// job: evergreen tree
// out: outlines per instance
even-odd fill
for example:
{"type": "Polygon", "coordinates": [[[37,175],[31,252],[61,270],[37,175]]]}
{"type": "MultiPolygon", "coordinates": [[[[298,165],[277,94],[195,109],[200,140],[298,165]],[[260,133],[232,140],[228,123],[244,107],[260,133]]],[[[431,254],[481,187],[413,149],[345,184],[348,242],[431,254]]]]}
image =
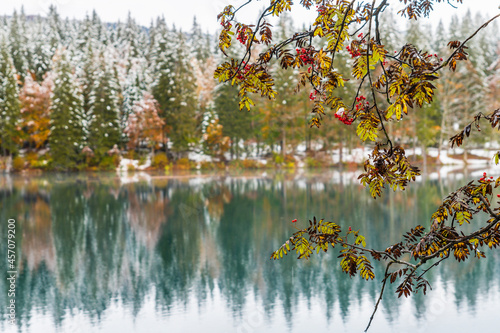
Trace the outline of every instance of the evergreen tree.
{"type": "Polygon", "coordinates": [[[25,22],[25,18],[22,16],[20,18],[15,10],[10,21],[9,46],[16,71],[24,77],[24,75],[28,69],[27,56],[27,48],[26,31],[24,30],[25,22]]]}
{"type": "Polygon", "coordinates": [[[118,93],[119,87],[113,72],[112,65],[107,62],[103,54],[100,54],[98,66],[94,76],[95,83],[93,84],[90,98],[89,123],[88,129],[89,135],[88,142],[90,147],[98,157],[101,157],[116,144],[120,142],[119,123],[118,93]]]}
{"type": "Polygon", "coordinates": [[[219,85],[216,90],[216,96],[214,102],[214,107],[215,111],[218,116],[220,125],[223,125],[223,134],[231,139],[230,150],[232,157],[235,155],[239,157],[239,142],[249,139],[252,133],[252,114],[247,111],[240,111],[239,109],[238,90],[232,86],[224,84],[225,85],[219,85]]]}
{"type": "Polygon", "coordinates": [[[193,69],[189,61],[189,55],[187,52],[185,39],[182,33],[172,34],[164,34],[159,42],[159,46],[165,45],[165,51],[157,53],[156,69],[157,77],[152,87],[153,94],[160,106],[160,116],[166,124],[163,131],[165,138],[172,142],[172,152],[178,157],[180,153],[186,152],[190,149],[190,145],[196,142],[196,117],[197,105],[195,91],[196,90],[195,79],[193,75],[193,69]]]}
{"type": "Polygon", "coordinates": [[[20,117],[20,111],[19,96],[16,76],[13,61],[8,51],[8,47],[5,39],[3,38],[0,43],[0,134],[2,154],[6,157],[6,154],[13,155],[17,154],[17,146],[16,141],[19,135],[18,124],[20,117]]]}
{"type": "Polygon", "coordinates": [[[210,50],[210,40],[203,34],[199,25],[197,24],[196,15],[193,19],[193,25],[191,30],[190,43],[190,53],[193,54],[196,60],[202,62],[206,60],[211,55],[210,50]]]}
{"type": "Polygon", "coordinates": [[[80,153],[83,147],[84,138],[83,125],[83,104],[81,91],[77,83],[70,61],[69,61],[67,51],[63,50],[57,52],[54,58],[53,69],[55,75],[54,82],[54,88],[52,97],[50,118],[51,130],[49,137],[49,141],[50,151],[53,162],[53,168],[61,170],[76,169],[77,164],[80,160],[80,153]]]}
{"type": "Polygon", "coordinates": [[[144,63],[138,62],[134,62],[123,84],[123,98],[120,110],[120,127],[122,135],[121,138],[121,143],[127,142],[130,136],[125,133],[125,129],[127,126],[128,120],[133,111],[134,105],[143,98],[144,92],[146,91],[144,74],[147,70],[144,63]]]}
{"type": "Polygon", "coordinates": [[[50,68],[50,63],[55,50],[50,47],[50,43],[49,36],[46,32],[47,28],[46,21],[39,17],[37,17],[29,29],[25,30],[28,32],[28,39],[31,41],[28,45],[28,53],[30,54],[29,63],[29,70],[35,74],[37,81],[42,81],[45,75],[50,68]]]}

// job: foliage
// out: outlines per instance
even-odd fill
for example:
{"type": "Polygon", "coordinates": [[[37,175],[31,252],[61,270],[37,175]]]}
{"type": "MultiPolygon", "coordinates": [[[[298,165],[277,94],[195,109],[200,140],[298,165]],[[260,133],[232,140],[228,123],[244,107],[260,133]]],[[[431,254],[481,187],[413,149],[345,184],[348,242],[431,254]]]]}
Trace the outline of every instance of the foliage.
{"type": "Polygon", "coordinates": [[[26,164],[26,162],[24,158],[20,156],[17,156],[13,158],[12,162],[12,166],[13,170],[18,172],[24,169],[26,164]]]}
{"type": "Polygon", "coordinates": [[[153,157],[152,166],[154,167],[158,167],[163,168],[168,165],[169,162],[167,157],[165,153],[161,152],[154,155],[156,156],[153,157]]]}
{"type": "Polygon", "coordinates": [[[318,168],[322,167],[322,164],[320,160],[319,160],[309,156],[305,158],[305,164],[307,168],[318,168]]]}
{"type": "Polygon", "coordinates": [[[224,153],[228,151],[232,142],[228,136],[223,136],[223,126],[219,123],[219,119],[212,119],[206,128],[205,132],[202,137],[205,150],[209,153],[208,154],[218,158],[220,162],[225,160],[224,153]]]}
{"type": "Polygon", "coordinates": [[[265,165],[256,160],[250,159],[243,159],[239,160],[234,160],[229,163],[229,167],[236,169],[260,169],[265,167],[265,165]]]}
{"type": "MultiPolygon", "coordinates": [[[[310,126],[320,127],[330,112],[345,125],[351,127],[361,141],[372,143],[373,150],[364,164],[364,172],[359,177],[361,184],[368,188],[373,198],[381,197],[385,185],[394,190],[404,190],[421,172],[410,163],[402,146],[394,144],[388,125],[409,120],[416,110],[429,108],[434,100],[437,84],[445,71],[460,71],[459,63],[467,63],[472,39],[499,15],[493,17],[462,40],[453,40],[447,43],[449,55],[443,58],[414,44],[422,37],[415,28],[408,36],[409,41],[393,53],[382,42],[380,19],[390,3],[386,0],[372,2],[305,0],[299,3],[308,10],[316,4],[316,18],[311,28],[288,34],[287,38],[273,44],[274,34],[266,17],[281,15],[291,10],[291,1],[271,0],[259,17],[256,25],[248,25],[236,20],[235,13],[253,0],[237,8],[228,5],[218,16],[222,27],[219,38],[219,49],[227,56],[233,45],[233,35],[244,46],[244,54],[237,59],[230,57],[216,68],[213,76],[220,82],[227,82],[238,88],[239,109],[249,109],[256,104],[249,94],[256,93],[271,100],[278,99],[278,90],[275,86],[277,75],[271,69],[272,60],[277,62],[283,71],[292,68],[297,71],[297,92],[310,86],[311,113],[310,126]],[[333,62],[345,49],[351,58],[349,74],[340,72],[333,62]],[[354,81],[357,86],[356,93],[346,97],[339,93],[347,80],[354,81]]],[[[429,284],[423,276],[444,259],[453,258],[460,262],[472,257],[481,258],[485,256],[482,247],[495,248],[500,242],[500,214],[495,213],[499,208],[492,207],[493,187],[500,185],[500,177],[496,180],[485,175],[477,181],[472,181],[449,195],[431,218],[430,229],[418,225],[402,236],[402,241],[381,251],[366,248],[365,238],[350,229],[343,237],[337,224],[314,219],[306,229],[298,229],[270,258],[278,259],[295,250],[299,259],[308,259],[313,252],[327,251],[329,246],[341,245],[340,264],[343,271],[351,276],[358,274],[365,279],[373,279],[374,275],[368,255],[375,260],[387,263],[379,300],[375,306],[376,311],[386,284],[398,282],[396,289],[398,296],[408,296],[419,291],[426,292],[429,284]],[[477,225],[474,231],[469,232],[463,228],[479,212],[490,215],[487,223],[477,225]],[[356,237],[349,241],[350,234],[356,237]]],[[[487,115],[480,113],[462,131],[451,138],[452,147],[461,145],[470,134],[473,122],[479,128],[479,120],[486,119],[494,129],[500,120],[499,109],[487,115]]],[[[405,5],[398,13],[410,20],[429,15],[434,1],[402,1],[405,5]]],[[[478,76],[464,90],[478,97],[484,92],[478,76]]],[[[276,154],[273,161],[280,164],[286,161],[276,154]]],[[[498,164],[500,152],[494,157],[498,164]]]]}
{"type": "Polygon", "coordinates": [[[98,166],[99,170],[110,171],[115,170],[119,164],[120,158],[118,155],[114,155],[110,156],[109,155],[105,155],[100,159],[99,164],[98,166]]]}
{"type": "Polygon", "coordinates": [[[46,144],[50,131],[50,97],[53,87],[52,77],[47,76],[41,84],[35,81],[32,75],[27,75],[19,95],[20,104],[21,110],[20,110],[22,119],[21,126],[29,147],[33,149],[38,149],[46,144]]]}
{"type": "Polygon", "coordinates": [[[191,170],[196,169],[196,164],[192,161],[187,158],[181,158],[177,160],[174,166],[175,169],[180,170],[191,170]]]}
{"type": "Polygon", "coordinates": [[[162,128],[165,123],[158,115],[159,109],[159,105],[150,93],[144,93],[141,100],[136,100],[132,108],[132,113],[128,116],[126,128],[124,130],[128,137],[128,141],[127,145],[129,149],[134,149],[142,143],[147,146],[151,147],[153,151],[163,139],[162,134],[162,128]]]}

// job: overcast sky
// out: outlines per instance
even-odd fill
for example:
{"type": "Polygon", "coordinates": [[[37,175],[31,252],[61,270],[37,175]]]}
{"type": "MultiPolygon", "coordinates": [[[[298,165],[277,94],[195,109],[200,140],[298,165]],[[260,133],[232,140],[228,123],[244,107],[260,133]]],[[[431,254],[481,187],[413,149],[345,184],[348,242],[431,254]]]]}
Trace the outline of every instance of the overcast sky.
{"type": "MultiPolygon", "coordinates": [[[[55,5],[62,17],[76,18],[80,19],[95,9],[104,22],[124,21],[129,13],[142,25],[149,26],[151,19],[160,15],[164,16],[169,26],[173,24],[185,31],[191,28],[194,16],[196,16],[203,29],[214,33],[218,26],[216,16],[228,4],[238,5],[243,4],[247,0],[3,0],[0,9],[0,14],[11,15],[14,9],[18,10],[23,6],[28,15],[45,15],[50,5],[55,5]]],[[[470,7],[474,13],[479,8],[484,15],[492,16],[499,12],[500,0],[464,0],[457,11],[445,2],[444,4],[436,4],[435,11],[431,16],[431,20],[437,21],[441,18],[446,22],[448,17],[455,12],[460,16],[470,7]]],[[[254,20],[258,12],[268,0],[255,1],[248,15],[243,18],[249,23],[254,20]]],[[[311,22],[311,14],[304,10],[294,14],[295,22],[311,22]]],[[[398,0],[389,1],[399,4],[398,0]]],[[[455,4],[456,0],[449,1],[455,4]]],[[[294,0],[298,4],[300,0],[294,0]]]]}

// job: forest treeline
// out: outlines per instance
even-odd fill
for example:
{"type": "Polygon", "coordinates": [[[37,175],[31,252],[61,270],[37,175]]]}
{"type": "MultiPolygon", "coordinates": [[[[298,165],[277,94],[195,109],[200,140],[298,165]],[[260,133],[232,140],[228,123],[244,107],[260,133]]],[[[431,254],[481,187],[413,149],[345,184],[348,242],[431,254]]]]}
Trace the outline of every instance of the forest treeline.
{"type": "MultiPolygon", "coordinates": [[[[32,168],[63,170],[90,169],[113,169],[121,156],[138,159],[153,152],[153,166],[168,167],[170,163],[187,168],[196,166],[189,156],[210,156],[211,160],[200,165],[207,168],[230,163],[248,167],[258,167],[257,158],[266,158],[276,165],[295,165],[294,155],[307,156],[306,165],[315,166],[322,164],[317,153],[340,148],[353,148],[357,141],[352,131],[347,131],[344,126],[355,126],[341,121],[333,114],[327,114],[321,128],[311,128],[309,111],[314,95],[308,90],[296,91],[298,72],[308,70],[306,65],[299,70],[276,71],[276,85],[279,95],[275,100],[255,99],[256,104],[251,111],[239,111],[238,91],[228,84],[218,85],[213,78],[213,70],[223,57],[216,49],[216,36],[206,32],[194,21],[190,31],[179,31],[174,24],[157,17],[149,27],[140,26],[130,14],[126,22],[104,23],[95,12],[81,20],[61,19],[55,7],[51,7],[46,17],[26,16],[22,10],[0,18],[0,150],[3,166],[12,157],[14,169],[32,168]]],[[[448,138],[479,112],[500,107],[500,44],[498,24],[493,23],[471,41],[467,50],[471,60],[459,66],[456,73],[446,72],[438,87],[433,103],[408,116],[409,120],[402,126],[395,122],[390,124],[389,129],[397,142],[413,147],[446,147],[448,138]]],[[[439,58],[449,55],[448,40],[463,40],[486,20],[481,15],[468,12],[464,17],[453,16],[448,27],[441,22],[432,26],[414,20],[404,27],[399,24],[395,15],[385,15],[381,25],[388,39],[383,41],[387,50],[399,50],[404,42],[409,42],[439,58]]],[[[275,26],[275,41],[297,30],[289,16],[282,16],[275,26]]],[[[348,77],[351,57],[347,49],[342,56],[336,57],[333,65],[348,77]]],[[[498,144],[492,132],[467,144],[498,144]]],[[[340,93],[345,99],[356,95],[355,87],[348,80],[340,93]]]]}

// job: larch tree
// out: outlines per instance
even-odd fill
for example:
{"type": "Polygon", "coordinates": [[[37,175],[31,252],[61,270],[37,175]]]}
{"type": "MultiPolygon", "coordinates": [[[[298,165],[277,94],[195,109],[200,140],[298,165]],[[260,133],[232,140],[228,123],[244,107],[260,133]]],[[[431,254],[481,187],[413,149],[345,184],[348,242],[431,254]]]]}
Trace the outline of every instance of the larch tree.
{"type": "Polygon", "coordinates": [[[50,110],[51,96],[53,83],[50,75],[46,77],[42,83],[35,82],[34,74],[28,74],[25,78],[19,97],[21,105],[21,128],[26,137],[22,138],[27,142],[28,149],[35,150],[42,148],[47,142],[50,131],[49,125],[50,119],[50,110]]]}
{"type": "Polygon", "coordinates": [[[145,92],[142,97],[134,102],[132,110],[127,119],[127,124],[124,131],[128,137],[127,145],[129,149],[135,149],[142,144],[151,148],[153,154],[162,141],[162,130],[164,123],[158,114],[160,110],[157,102],[150,93],[145,92]]]}

